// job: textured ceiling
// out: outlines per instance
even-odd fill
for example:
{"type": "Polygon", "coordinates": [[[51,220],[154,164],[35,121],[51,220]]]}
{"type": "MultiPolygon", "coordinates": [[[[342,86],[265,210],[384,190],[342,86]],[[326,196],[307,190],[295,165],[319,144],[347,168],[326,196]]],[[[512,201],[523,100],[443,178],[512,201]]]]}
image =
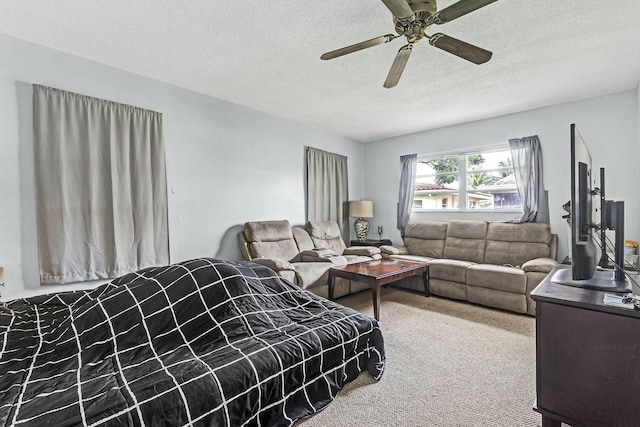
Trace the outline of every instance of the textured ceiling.
{"type": "MultiPolygon", "coordinates": [[[[258,110],[275,116],[316,127],[363,142],[569,101],[637,88],[640,75],[640,0],[501,0],[433,30],[443,33],[493,51],[493,59],[480,67],[435,48],[424,41],[416,45],[399,85],[391,90],[381,87],[397,51],[405,42],[401,39],[326,62],[319,59],[322,53],[394,31],[390,13],[380,0],[269,1],[175,0],[1,0],[0,5],[0,32],[258,110]]],[[[438,0],[440,11],[455,0],[438,0]]]]}

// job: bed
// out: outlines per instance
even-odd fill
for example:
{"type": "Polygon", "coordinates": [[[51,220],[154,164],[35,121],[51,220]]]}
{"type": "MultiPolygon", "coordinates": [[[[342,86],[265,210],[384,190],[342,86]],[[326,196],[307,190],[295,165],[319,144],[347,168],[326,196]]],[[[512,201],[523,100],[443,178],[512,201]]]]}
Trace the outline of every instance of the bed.
{"type": "Polygon", "coordinates": [[[375,320],[298,288],[265,267],[249,262],[230,262],[208,258],[201,258],[163,267],[151,268],[128,274],[90,291],[58,293],[11,301],[0,311],[0,425],[153,425],[288,426],[328,405],[344,385],[366,370],[377,380],[382,376],[385,364],[383,337],[375,320]]]}

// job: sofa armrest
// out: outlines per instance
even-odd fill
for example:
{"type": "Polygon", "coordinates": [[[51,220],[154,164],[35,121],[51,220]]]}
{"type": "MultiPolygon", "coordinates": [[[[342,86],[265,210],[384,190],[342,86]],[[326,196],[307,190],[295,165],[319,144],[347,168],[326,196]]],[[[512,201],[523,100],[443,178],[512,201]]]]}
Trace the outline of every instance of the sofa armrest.
{"type": "Polygon", "coordinates": [[[406,255],[410,254],[409,249],[404,246],[397,246],[385,245],[380,247],[380,249],[383,254],[392,255],[406,255]]]}
{"type": "Polygon", "coordinates": [[[338,266],[344,266],[348,264],[348,260],[343,256],[340,255],[326,258],[326,260],[332,263],[333,265],[338,266]]]}
{"type": "Polygon", "coordinates": [[[299,253],[304,258],[327,258],[339,255],[332,250],[324,248],[318,248],[311,250],[305,250],[299,253]]]}
{"type": "Polygon", "coordinates": [[[343,255],[371,256],[382,253],[381,252],[380,248],[372,246],[355,246],[351,247],[344,248],[343,255]]]}
{"type": "Polygon", "coordinates": [[[522,269],[526,272],[532,272],[549,273],[554,267],[558,265],[557,261],[553,259],[549,258],[535,258],[537,259],[530,260],[526,262],[522,265],[522,269]]]}
{"type": "Polygon", "coordinates": [[[267,267],[277,272],[286,270],[295,271],[295,267],[289,262],[285,260],[265,258],[255,258],[250,261],[267,267]]]}
{"type": "Polygon", "coordinates": [[[307,250],[300,253],[302,263],[303,262],[316,262],[325,263],[327,262],[337,266],[342,266],[347,264],[348,262],[344,256],[338,255],[334,252],[328,249],[316,249],[312,250],[307,250]]]}

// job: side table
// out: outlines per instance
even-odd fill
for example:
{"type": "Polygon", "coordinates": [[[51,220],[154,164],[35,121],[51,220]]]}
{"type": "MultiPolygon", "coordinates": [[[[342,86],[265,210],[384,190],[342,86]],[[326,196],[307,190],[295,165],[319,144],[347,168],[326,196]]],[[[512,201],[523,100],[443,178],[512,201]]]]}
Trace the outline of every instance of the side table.
{"type": "Polygon", "coordinates": [[[372,239],[368,239],[364,241],[356,240],[351,240],[351,246],[373,246],[378,247],[386,245],[392,245],[392,243],[390,239],[384,239],[378,240],[372,239]]]}

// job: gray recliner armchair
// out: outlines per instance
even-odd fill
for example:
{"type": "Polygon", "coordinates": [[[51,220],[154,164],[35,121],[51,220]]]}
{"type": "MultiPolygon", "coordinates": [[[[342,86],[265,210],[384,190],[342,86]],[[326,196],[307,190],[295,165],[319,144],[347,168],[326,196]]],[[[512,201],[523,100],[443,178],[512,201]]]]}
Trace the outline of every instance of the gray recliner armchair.
{"type": "MultiPolygon", "coordinates": [[[[369,261],[382,258],[379,248],[369,247],[347,248],[341,238],[338,225],[333,221],[314,223],[308,223],[306,227],[292,227],[288,220],[265,221],[247,222],[239,234],[240,245],[243,258],[269,267],[288,280],[323,297],[328,297],[328,270],[333,266],[341,266],[349,263],[369,261]]],[[[338,278],[334,287],[334,296],[338,297],[364,289],[369,289],[367,285],[338,278]]]]}
{"type": "Polygon", "coordinates": [[[277,221],[267,221],[247,222],[239,235],[243,257],[247,260],[264,265],[274,270],[280,275],[295,284],[306,289],[328,283],[328,270],[333,263],[323,262],[303,261],[289,221],[285,220],[277,221]]]}

